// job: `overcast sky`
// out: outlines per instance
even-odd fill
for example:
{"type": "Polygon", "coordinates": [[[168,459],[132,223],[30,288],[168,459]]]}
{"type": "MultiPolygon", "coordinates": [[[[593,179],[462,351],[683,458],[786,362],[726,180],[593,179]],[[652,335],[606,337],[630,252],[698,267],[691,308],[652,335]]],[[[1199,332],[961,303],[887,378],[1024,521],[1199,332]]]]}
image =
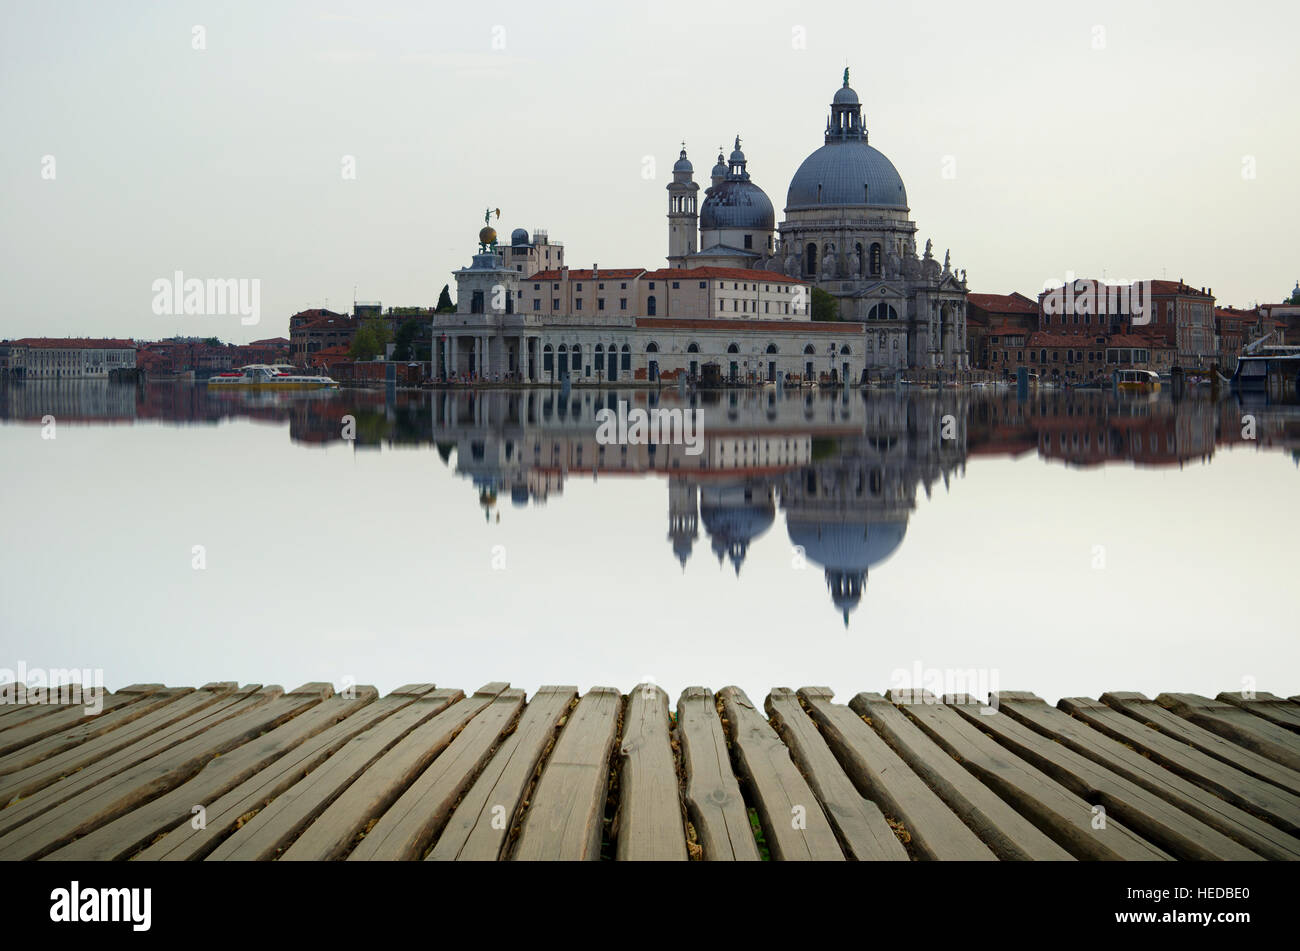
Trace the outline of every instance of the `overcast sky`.
{"type": "Polygon", "coordinates": [[[1067,275],[1183,279],[1234,305],[1280,300],[1300,276],[1293,226],[1299,202],[1295,4],[1238,2],[1003,4],[640,3],[89,3],[5,1],[0,16],[0,296],[0,336],[214,334],[236,342],[287,333],[288,314],[309,306],[350,307],[353,296],[390,305],[432,304],[452,269],[468,263],[485,206],[502,208],[498,230],[543,227],[564,243],[572,266],[663,266],[666,249],[666,182],[683,138],[704,185],[718,146],[742,134],[752,176],[781,210],[794,169],[821,143],[828,103],[849,64],[873,144],[891,158],[903,177],[919,235],[968,271],[972,291],[1031,293],[1067,275]],[[159,317],[152,312],[153,282],[180,269],[186,277],[260,279],[260,324],[245,327],[238,317],[159,317]]]}

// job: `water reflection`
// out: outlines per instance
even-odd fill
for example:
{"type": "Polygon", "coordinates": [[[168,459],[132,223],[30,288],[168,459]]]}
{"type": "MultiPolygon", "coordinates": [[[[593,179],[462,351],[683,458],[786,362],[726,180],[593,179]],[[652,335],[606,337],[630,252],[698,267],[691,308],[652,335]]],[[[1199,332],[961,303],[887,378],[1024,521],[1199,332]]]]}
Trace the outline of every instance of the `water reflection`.
{"type": "Polygon", "coordinates": [[[61,423],[139,421],[198,424],[243,418],[288,424],[290,438],[301,445],[344,444],[350,417],[355,450],[397,445],[430,446],[470,484],[486,519],[499,518],[503,506],[543,505],[573,477],[662,476],[666,483],[666,551],[685,568],[691,558],[712,557],[741,574],[750,545],[775,532],[779,509],[793,557],[823,572],[830,600],[845,622],[859,604],[869,574],[902,546],[919,493],[964,472],[970,457],[1036,457],[1079,467],[1115,464],[1168,467],[1209,461],[1219,446],[1246,443],[1300,459],[1300,408],[1283,406],[1243,406],[1235,399],[1174,401],[1169,398],[1129,398],[1096,391],[1039,391],[1024,401],[1004,390],[726,391],[687,395],[675,391],[609,390],[347,391],[299,395],[208,393],[205,388],[169,383],[139,387],[45,381],[0,388],[0,419],[39,422],[48,413],[61,423]],[[703,450],[694,456],[679,444],[603,445],[596,438],[598,411],[617,408],[621,400],[631,407],[699,409],[703,450]]]}

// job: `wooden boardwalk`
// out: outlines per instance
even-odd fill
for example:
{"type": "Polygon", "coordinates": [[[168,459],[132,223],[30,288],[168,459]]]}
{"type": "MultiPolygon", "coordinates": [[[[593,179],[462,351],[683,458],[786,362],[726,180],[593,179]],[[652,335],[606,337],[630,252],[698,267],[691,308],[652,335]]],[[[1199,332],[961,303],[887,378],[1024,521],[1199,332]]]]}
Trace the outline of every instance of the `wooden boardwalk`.
{"type": "Polygon", "coordinates": [[[674,710],[660,688],[641,684],[626,695],[613,688],[544,687],[532,695],[492,682],[471,693],[412,683],[383,696],[365,686],[338,695],[326,684],[308,684],[287,693],[280,688],[212,682],[196,690],[137,684],[105,696],[96,716],[80,705],[0,705],[0,859],[101,860],[817,860],[830,861],[1139,859],[1296,860],[1300,854],[1300,697],[1107,693],[1098,699],[1066,698],[1053,708],[1031,693],[1001,692],[990,706],[963,695],[861,693],[839,704],[827,688],[773,689],[759,706],[738,688],[684,690],[674,710]]]}

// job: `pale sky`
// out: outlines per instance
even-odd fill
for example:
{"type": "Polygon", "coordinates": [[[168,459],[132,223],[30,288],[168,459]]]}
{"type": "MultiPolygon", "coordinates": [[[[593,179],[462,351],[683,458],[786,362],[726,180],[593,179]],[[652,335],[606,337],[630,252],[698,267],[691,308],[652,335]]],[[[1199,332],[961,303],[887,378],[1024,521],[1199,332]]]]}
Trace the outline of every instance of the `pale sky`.
{"type": "Polygon", "coordinates": [[[848,64],[871,138],[902,173],[918,234],[968,272],[972,292],[1033,292],[1068,275],[1183,279],[1236,306],[1280,300],[1300,276],[1294,241],[1300,125],[1295,108],[1300,7],[1282,3],[1039,4],[650,3],[88,3],[6,1],[0,11],[0,297],[0,338],[44,334],[155,338],[181,333],[240,341],[287,334],[287,316],[310,305],[348,310],[354,297],[392,305],[432,304],[452,269],[468,264],[485,206],[502,208],[498,231],[542,227],[564,243],[571,266],[664,266],[666,182],[683,138],[703,185],[719,145],[741,134],[751,174],[781,214],[789,181],[802,159],[821,145],[827,106],[848,64]],[[179,269],[188,277],[261,280],[261,323],[244,327],[238,317],[156,317],[152,282],[179,269]],[[345,156],[355,160],[356,178],[343,178],[345,156]]]}

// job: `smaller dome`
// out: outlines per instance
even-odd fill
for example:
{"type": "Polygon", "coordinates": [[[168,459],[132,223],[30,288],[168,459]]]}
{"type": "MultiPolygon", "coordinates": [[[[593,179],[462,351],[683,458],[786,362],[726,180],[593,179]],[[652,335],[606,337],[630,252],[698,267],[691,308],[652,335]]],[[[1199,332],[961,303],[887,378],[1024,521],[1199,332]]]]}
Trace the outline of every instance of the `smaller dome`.
{"type": "Polygon", "coordinates": [[[673,172],[693,172],[693,168],[692,163],[688,160],[686,150],[683,148],[680,153],[679,158],[673,167],[673,172]]]}
{"type": "Polygon", "coordinates": [[[711,171],[711,177],[725,178],[728,173],[728,168],[725,162],[723,154],[719,152],[716,164],[711,171]]]}
{"type": "Polygon", "coordinates": [[[511,246],[525,246],[529,244],[529,235],[526,229],[522,228],[515,228],[511,234],[511,246]]]}
{"type": "Polygon", "coordinates": [[[729,157],[729,162],[733,164],[742,163],[746,161],[744,153],[739,148],[735,148],[729,157]]]}
{"type": "Polygon", "coordinates": [[[859,98],[856,93],[851,87],[844,85],[834,93],[833,102],[834,105],[860,105],[859,98]]]}

